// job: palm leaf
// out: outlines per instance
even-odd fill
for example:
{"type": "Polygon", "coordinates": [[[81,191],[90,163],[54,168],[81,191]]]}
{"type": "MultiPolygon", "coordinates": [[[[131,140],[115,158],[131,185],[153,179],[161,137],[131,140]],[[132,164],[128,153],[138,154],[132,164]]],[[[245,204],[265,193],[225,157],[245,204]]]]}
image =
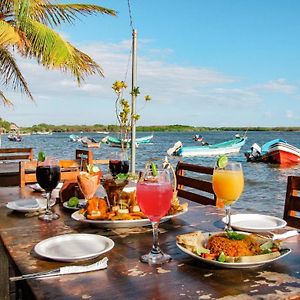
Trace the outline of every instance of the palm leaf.
{"type": "Polygon", "coordinates": [[[77,49],[68,42],[63,39],[60,35],[45,25],[31,19],[28,19],[22,23],[23,28],[22,29],[31,43],[27,49],[25,55],[28,57],[35,57],[39,63],[43,64],[46,68],[58,68],[64,71],[68,71],[77,78],[78,84],[86,75],[97,74],[104,76],[101,67],[87,55],[77,49]]]}
{"type": "Polygon", "coordinates": [[[12,26],[8,23],[2,20],[0,20],[0,46],[12,45],[20,42],[20,38],[18,34],[12,26]]]}
{"type": "Polygon", "coordinates": [[[96,15],[97,13],[106,14],[113,16],[116,16],[116,11],[95,5],[83,4],[47,4],[34,7],[30,12],[30,17],[44,24],[47,24],[52,26],[56,26],[62,23],[69,23],[73,24],[75,20],[79,18],[78,14],[79,15],[87,16],[90,15],[96,15]]]}
{"type": "Polygon", "coordinates": [[[0,47],[0,73],[2,76],[2,84],[6,85],[11,84],[14,90],[15,89],[20,89],[22,93],[23,92],[25,92],[33,101],[33,97],[29,90],[27,83],[24,78],[19,68],[18,67],[14,58],[8,50],[4,47],[0,47]]]}
{"type": "Polygon", "coordinates": [[[0,99],[4,105],[11,105],[12,107],[13,103],[13,102],[7,98],[1,90],[0,91],[0,99]]]}

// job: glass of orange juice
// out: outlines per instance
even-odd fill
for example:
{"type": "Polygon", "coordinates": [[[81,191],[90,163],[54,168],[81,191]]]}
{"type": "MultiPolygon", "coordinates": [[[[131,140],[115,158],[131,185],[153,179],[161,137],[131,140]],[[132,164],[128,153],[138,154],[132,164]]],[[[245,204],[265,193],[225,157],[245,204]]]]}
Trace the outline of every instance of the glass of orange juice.
{"type": "Polygon", "coordinates": [[[225,205],[226,223],[225,230],[232,230],[231,225],[231,206],[234,202],[238,200],[243,191],[244,187],[244,178],[241,163],[235,162],[229,162],[225,161],[227,162],[223,164],[216,164],[214,168],[213,177],[213,189],[218,199],[222,201],[225,205]]]}

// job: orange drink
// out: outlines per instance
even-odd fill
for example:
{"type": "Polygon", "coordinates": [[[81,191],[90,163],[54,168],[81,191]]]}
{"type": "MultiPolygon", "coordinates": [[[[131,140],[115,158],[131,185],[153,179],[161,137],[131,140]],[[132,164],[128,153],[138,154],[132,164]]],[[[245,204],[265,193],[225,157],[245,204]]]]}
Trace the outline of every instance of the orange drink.
{"type": "Polygon", "coordinates": [[[231,230],[231,206],[240,196],[243,191],[244,185],[244,180],[242,168],[241,163],[233,162],[228,162],[227,156],[220,156],[214,168],[212,183],[214,192],[217,198],[222,201],[225,205],[226,225],[224,230],[231,230]]]}
{"type": "Polygon", "coordinates": [[[236,201],[240,196],[243,191],[244,185],[244,181],[243,174],[242,170],[235,170],[215,169],[213,176],[213,188],[217,198],[222,199],[225,205],[230,205],[236,201]]]}

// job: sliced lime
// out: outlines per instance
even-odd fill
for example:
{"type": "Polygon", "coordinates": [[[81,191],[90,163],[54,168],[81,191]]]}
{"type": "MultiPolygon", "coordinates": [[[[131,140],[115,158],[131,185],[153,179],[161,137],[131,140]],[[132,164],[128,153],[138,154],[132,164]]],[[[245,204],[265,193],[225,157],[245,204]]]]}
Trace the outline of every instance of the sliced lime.
{"type": "Polygon", "coordinates": [[[153,176],[157,176],[158,172],[157,174],[157,168],[155,163],[153,162],[151,162],[151,166],[152,174],[153,176]]]}
{"type": "Polygon", "coordinates": [[[217,166],[220,168],[225,168],[228,162],[228,160],[227,156],[223,155],[222,155],[218,158],[217,162],[217,166]]]}
{"type": "Polygon", "coordinates": [[[44,152],[42,152],[42,151],[38,153],[38,161],[42,161],[41,162],[45,161],[46,156],[44,152]]]}
{"type": "Polygon", "coordinates": [[[71,207],[75,207],[79,204],[79,200],[78,198],[74,196],[75,197],[71,197],[68,201],[68,206],[71,207]]]}

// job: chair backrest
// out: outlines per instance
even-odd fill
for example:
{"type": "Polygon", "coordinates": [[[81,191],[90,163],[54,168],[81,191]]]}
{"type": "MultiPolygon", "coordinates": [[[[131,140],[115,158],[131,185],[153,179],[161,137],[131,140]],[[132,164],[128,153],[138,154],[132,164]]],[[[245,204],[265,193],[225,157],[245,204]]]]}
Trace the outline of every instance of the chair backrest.
{"type": "Polygon", "coordinates": [[[300,176],[288,176],[286,195],[284,210],[284,215],[283,217],[289,226],[300,228],[300,176]]]}
{"type": "Polygon", "coordinates": [[[93,162],[93,152],[90,150],[88,150],[76,149],[75,154],[75,159],[79,161],[83,164],[85,163],[88,164],[92,164],[93,162]]]}
{"type": "MultiPolygon", "coordinates": [[[[32,161],[23,161],[19,162],[19,169],[20,177],[19,186],[23,187],[27,184],[33,183],[37,183],[36,174],[37,161],[36,160],[32,161]]],[[[78,175],[80,171],[80,164],[81,163],[76,160],[60,160],[59,162],[61,170],[61,181],[70,180],[76,180],[78,175]]]]}
{"type": "Polygon", "coordinates": [[[0,148],[0,161],[4,161],[25,160],[33,160],[33,149],[31,148],[0,148]]]}
{"type": "Polygon", "coordinates": [[[214,205],[218,207],[222,207],[224,206],[222,202],[218,202],[212,186],[212,182],[213,168],[199,165],[181,162],[178,162],[176,169],[177,188],[178,196],[204,205],[214,205]]]}
{"type": "MultiPolygon", "coordinates": [[[[86,164],[108,164],[108,160],[93,160],[92,151],[88,150],[76,150],[75,160],[66,160],[64,159],[59,161],[61,170],[61,181],[72,180],[77,180],[77,176],[82,169],[85,169],[86,164]]],[[[23,187],[27,184],[33,183],[37,182],[35,173],[36,171],[37,163],[36,159],[32,161],[23,161],[19,162],[19,171],[20,175],[19,186],[23,187]]]]}

